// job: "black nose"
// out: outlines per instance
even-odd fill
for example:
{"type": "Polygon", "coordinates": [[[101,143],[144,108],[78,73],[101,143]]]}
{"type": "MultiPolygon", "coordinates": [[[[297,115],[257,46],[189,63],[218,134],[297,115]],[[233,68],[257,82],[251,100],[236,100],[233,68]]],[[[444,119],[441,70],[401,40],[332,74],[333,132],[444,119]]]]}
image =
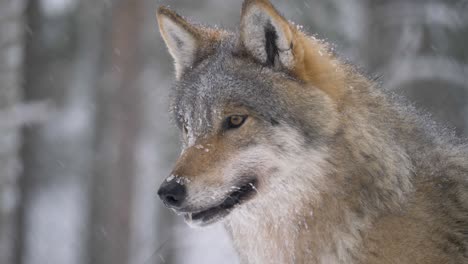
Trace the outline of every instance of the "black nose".
{"type": "Polygon", "coordinates": [[[182,185],[173,180],[173,181],[168,182],[164,182],[161,186],[158,191],[158,194],[160,198],[167,206],[176,207],[180,206],[186,197],[186,190],[185,186],[182,185]]]}

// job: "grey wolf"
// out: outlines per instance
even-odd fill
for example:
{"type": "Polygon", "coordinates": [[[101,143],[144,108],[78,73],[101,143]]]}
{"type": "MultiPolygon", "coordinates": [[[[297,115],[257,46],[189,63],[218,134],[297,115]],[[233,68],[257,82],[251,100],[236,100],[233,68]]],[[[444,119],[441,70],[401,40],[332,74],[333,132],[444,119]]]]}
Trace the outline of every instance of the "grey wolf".
{"type": "Polygon", "coordinates": [[[463,141],[431,125],[425,117],[381,90],[371,81],[335,56],[326,43],[310,36],[288,21],[266,0],[247,0],[243,2],[239,32],[233,32],[192,24],[166,7],[160,7],[157,15],[161,33],[175,62],[176,82],[173,87],[171,107],[175,122],[182,133],[183,149],[171,175],[164,180],[158,193],[167,206],[183,215],[189,225],[204,226],[221,220],[228,231],[243,263],[468,263],[468,146],[463,141]]]}

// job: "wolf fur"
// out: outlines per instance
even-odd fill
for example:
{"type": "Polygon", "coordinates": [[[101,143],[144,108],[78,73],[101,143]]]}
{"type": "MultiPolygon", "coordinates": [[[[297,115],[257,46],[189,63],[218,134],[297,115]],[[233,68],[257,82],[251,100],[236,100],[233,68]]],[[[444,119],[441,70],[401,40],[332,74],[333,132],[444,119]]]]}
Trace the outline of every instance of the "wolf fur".
{"type": "Polygon", "coordinates": [[[159,27],[175,63],[177,81],[173,89],[171,109],[176,123],[183,135],[183,149],[172,173],[165,182],[176,181],[185,186],[187,195],[182,205],[173,209],[185,214],[187,222],[193,225],[205,225],[222,220],[243,263],[468,263],[468,146],[445,130],[437,128],[429,119],[395,97],[382,91],[372,82],[334,56],[325,43],[306,34],[282,17],[267,0],[247,0],[243,2],[239,32],[231,32],[192,24],[164,6],[158,10],[159,27]],[[222,204],[244,181],[255,177],[254,194],[216,217],[194,221],[193,214],[222,204]],[[229,130],[224,127],[226,116],[242,115],[247,117],[241,127],[229,130]]]}

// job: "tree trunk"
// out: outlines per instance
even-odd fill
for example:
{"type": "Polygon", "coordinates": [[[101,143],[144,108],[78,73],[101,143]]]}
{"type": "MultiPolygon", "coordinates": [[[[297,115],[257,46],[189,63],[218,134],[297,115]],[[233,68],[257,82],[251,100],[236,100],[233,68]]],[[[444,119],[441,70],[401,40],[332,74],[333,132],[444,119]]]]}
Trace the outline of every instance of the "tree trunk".
{"type": "Polygon", "coordinates": [[[0,263],[14,263],[15,251],[17,240],[17,224],[20,196],[18,178],[21,167],[19,157],[20,135],[20,128],[15,121],[15,115],[21,96],[22,63],[24,42],[24,2],[21,0],[1,0],[0,3],[0,263]]]}
{"type": "Polygon", "coordinates": [[[25,128],[23,152],[24,168],[22,187],[24,195],[22,206],[20,259],[17,263],[28,264],[42,263],[55,264],[77,264],[84,263],[87,223],[89,177],[92,171],[94,128],[94,104],[97,80],[100,75],[101,55],[103,47],[103,32],[105,16],[103,12],[105,6],[90,0],[66,1],[66,5],[41,5],[42,1],[29,1],[28,10],[28,31],[25,64],[25,82],[24,97],[26,102],[37,101],[47,101],[56,109],[41,126],[29,126],[25,128]]]}
{"type": "Polygon", "coordinates": [[[141,123],[140,94],[136,82],[139,65],[137,56],[142,4],[141,0],[122,0],[116,2],[113,10],[110,48],[106,54],[108,61],[106,79],[98,94],[97,140],[96,140],[97,152],[95,172],[92,184],[92,205],[89,250],[89,263],[98,264],[125,264],[129,261],[131,233],[132,207],[132,193],[137,164],[135,155],[141,123]]]}

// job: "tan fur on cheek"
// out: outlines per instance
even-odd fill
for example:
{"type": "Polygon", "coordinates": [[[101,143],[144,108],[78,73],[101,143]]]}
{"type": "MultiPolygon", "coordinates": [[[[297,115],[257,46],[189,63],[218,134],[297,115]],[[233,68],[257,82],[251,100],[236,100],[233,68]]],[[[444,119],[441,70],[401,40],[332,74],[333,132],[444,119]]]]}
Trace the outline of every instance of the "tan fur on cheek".
{"type": "Polygon", "coordinates": [[[212,137],[205,139],[198,140],[195,144],[185,149],[177,161],[174,167],[172,174],[180,177],[184,177],[188,179],[192,182],[202,182],[208,185],[214,185],[219,184],[222,173],[219,166],[226,158],[226,153],[229,153],[230,149],[219,137],[212,137]]]}

